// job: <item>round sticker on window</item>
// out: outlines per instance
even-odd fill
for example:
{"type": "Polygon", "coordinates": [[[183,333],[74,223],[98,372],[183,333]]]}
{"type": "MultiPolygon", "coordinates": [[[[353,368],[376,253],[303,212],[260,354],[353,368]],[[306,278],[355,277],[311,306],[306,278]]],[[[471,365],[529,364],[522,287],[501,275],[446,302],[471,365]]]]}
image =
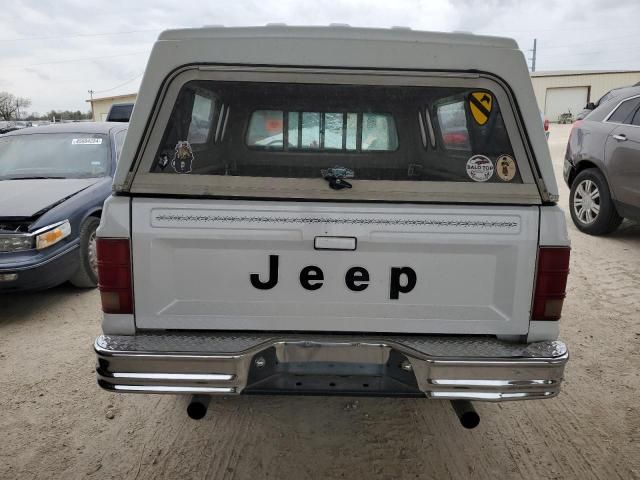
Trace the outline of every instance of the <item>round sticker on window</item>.
{"type": "Polygon", "coordinates": [[[515,176],[517,170],[516,165],[514,160],[511,156],[507,155],[501,155],[497,160],[496,165],[497,175],[504,181],[508,182],[512,180],[515,176]]]}
{"type": "Polygon", "coordinates": [[[476,182],[486,182],[493,176],[494,170],[494,166],[491,160],[487,157],[483,155],[474,155],[467,161],[466,170],[469,177],[476,182]]]}

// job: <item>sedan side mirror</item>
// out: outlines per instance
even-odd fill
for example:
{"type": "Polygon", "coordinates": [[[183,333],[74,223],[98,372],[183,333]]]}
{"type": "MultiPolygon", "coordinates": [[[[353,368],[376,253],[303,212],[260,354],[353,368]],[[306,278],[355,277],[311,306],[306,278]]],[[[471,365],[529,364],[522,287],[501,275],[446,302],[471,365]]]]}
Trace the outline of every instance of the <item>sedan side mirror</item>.
{"type": "Polygon", "coordinates": [[[588,102],[586,106],[585,105],[585,109],[592,110],[594,110],[596,107],[594,103],[592,102],[588,102]]]}

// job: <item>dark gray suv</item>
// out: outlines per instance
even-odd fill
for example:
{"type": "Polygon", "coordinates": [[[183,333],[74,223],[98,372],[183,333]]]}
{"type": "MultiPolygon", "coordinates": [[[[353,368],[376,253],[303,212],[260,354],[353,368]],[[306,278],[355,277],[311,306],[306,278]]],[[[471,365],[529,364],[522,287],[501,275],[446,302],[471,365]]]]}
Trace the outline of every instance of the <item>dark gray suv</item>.
{"type": "Polygon", "coordinates": [[[572,218],[577,228],[586,233],[596,235],[609,233],[616,229],[625,217],[640,221],[640,87],[630,87],[616,91],[616,94],[600,105],[582,120],[576,121],[570,135],[565,156],[564,169],[564,178],[571,189],[569,204],[572,218]]]}

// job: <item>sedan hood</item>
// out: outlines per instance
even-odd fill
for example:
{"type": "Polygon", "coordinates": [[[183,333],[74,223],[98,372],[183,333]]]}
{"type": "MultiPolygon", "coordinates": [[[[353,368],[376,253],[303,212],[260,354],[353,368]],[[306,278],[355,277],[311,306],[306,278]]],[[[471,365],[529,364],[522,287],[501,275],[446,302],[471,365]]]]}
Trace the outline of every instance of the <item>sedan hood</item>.
{"type": "Polygon", "coordinates": [[[0,217],[19,217],[28,218],[43,210],[83,190],[99,181],[99,178],[90,178],[88,179],[39,179],[7,180],[0,181],[0,217]]]}

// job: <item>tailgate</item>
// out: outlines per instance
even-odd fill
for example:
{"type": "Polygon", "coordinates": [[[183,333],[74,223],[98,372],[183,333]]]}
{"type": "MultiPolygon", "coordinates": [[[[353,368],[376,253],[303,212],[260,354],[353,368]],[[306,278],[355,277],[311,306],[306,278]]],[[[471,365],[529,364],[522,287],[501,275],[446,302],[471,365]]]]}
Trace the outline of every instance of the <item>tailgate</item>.
{"type": "Polygon", "coordinates": [[[154,329],[339,331],[471,334],[527,334],[537,247],[539,214],[537,206],[413,206],[393,204],[346,204],[305,202],[230,200],[134,198],[132,202],[132,251],[135,286],[135,316],[137,329],[154,329]]]}

